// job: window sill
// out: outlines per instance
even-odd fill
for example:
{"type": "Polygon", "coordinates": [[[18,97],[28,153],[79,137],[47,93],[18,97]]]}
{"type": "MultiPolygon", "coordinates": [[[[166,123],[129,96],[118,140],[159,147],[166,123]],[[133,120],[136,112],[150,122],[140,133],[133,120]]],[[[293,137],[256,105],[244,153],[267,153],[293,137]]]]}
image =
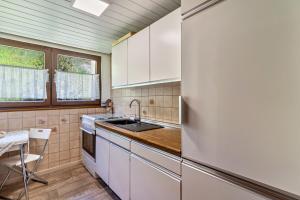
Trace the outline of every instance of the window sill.
{"type": "Polygon", "coordinates": [[[37,107],[28,107],[10,108],[0,108],[0,112],[7,112],[24,111],[29,111],[46,110],[54,110],[71,109],[75,109],[92,108],[106,108],[99,105],[82,105],[78,106],[74,105],[70,106],[64,105],[61,106],[55,106],[37,107]]]}

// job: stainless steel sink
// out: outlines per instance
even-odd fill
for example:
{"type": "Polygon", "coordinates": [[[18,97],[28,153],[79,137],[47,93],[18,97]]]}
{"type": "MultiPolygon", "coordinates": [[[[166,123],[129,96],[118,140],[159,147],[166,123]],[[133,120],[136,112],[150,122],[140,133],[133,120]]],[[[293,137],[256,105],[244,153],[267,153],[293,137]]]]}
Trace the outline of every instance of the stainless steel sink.
{"type": "Polygon", "coordinates": [[[116,120],[109,120],[105,121],[111,124],[118,125],[123,125],[132,124],[139,123],[137,121],[128,119],[118,119],[116,120]]]}
{"type": "Polygon", "coordinates": [[[163,126],[153,124],[144,122],[139,122],[134,120],[126,119],[120,119],[118,120],[107,120],[106,122],[114,125],[121,128],[135,132],[139,132],[156,129],[163,128],[163,126]]]}

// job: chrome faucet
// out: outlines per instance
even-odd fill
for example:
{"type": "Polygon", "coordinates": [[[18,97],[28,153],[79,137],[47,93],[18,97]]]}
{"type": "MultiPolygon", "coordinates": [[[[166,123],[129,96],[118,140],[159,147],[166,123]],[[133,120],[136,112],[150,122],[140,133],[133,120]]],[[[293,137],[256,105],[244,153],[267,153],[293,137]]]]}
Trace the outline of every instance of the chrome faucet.
{"type": "Polygon", "coordinates": [[[138,114],[138,119],[134,119],[137,120],[139,122],[141,122],[141,102],[137,99],[133,99],[130,103],[129,107],[131,108],[134,101],[135,102],[138,104],[138,112],[139,116],[138,114]]]}

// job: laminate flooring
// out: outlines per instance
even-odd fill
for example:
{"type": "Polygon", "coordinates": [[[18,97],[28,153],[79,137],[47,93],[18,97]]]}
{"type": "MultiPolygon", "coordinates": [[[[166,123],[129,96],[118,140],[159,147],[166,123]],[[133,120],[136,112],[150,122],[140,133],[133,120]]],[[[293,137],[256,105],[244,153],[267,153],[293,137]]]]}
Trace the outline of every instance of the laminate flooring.
{"type": "MultiPolygon", "coordinates": [[[[43,184],[31,181],[29,185],[29,194],[30,200],[120,200],[100,179],[96,179],[89,174],[82,164],[77,165],[62,169],[58,169],[57,171],[42,175],[41,177],[48,180],[48,185],[43,185],[43,184]]],[[[15,199],[17,198],[19,194],[23,189],[23,185],[21,181],[20,182],[8,185],[5,186],[0,194],[15,199]]]]}

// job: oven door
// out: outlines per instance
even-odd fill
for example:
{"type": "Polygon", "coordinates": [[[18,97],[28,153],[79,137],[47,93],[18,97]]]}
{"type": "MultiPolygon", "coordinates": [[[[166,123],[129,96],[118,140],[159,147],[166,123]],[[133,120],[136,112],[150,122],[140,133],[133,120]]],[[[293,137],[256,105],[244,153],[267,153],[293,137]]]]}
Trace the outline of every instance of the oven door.
{"type": "Polygon", "coordinates": [[[88,154],[94,158],[95,158],[95,147],[96,135],[94,130],[92,131],[91,131],[81,128],[82,136],[82,146],[83,150],[87,152],[88,154]]]}

